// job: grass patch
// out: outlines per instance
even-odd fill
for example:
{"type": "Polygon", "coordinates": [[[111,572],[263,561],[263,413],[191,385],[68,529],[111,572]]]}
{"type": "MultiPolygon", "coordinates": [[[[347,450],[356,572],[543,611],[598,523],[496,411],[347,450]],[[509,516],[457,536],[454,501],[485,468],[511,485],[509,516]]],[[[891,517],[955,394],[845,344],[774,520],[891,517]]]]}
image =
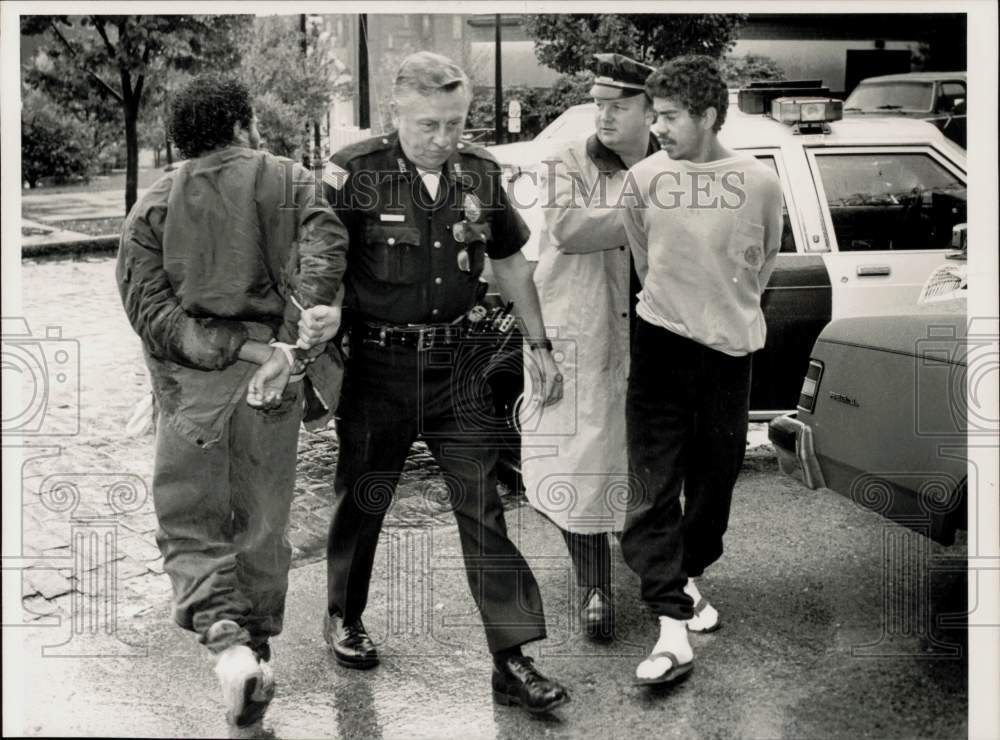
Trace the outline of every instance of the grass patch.
{"type": "Polygon", "coordinates": [[[106,218],[84,219],[61,221],[55,226],[63,229],[93,236],[114,235],[120,235],[125,217],[108,217],[106,218]]]}
{"type": "MultiPolygon", "coordinates": [[[[22,188],[22,195],[39,195],[84,192],[115,191],[120,191],[124,193],[125,187],[126,175],[124,171],[115,171],[106,176],[102,175],[94,176],[89,182],[47,186],[42,186],[35,188],[22,188]]],[[[165,173],[163,167],[157,168],[138,169],[138,189],[142,190],[148,188],[165,173]]]]}

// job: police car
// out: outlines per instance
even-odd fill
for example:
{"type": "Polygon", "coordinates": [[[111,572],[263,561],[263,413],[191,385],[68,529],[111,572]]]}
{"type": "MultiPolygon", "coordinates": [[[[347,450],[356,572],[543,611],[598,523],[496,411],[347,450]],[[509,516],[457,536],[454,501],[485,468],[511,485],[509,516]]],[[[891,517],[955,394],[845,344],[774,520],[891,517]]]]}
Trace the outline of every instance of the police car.
{"type": "Polygon", "coordinates": [[[898,307],[894,315],[840,319],[827,324],[814,345],[795,412],[771,420],[768,432],[782,470],[812,489],[828,488],[852,499],[855,503],[946,545],[954,543],[957,530],[967,529],[967,488],[969,435],[990,435],[992,425],[969,413],[966,380],[970,364],[988,372],[992,333],[967,320],[964,226],[956,227],[954,261],[942,264],[928,280],[917,303],[898,307]]]}
{"type": "MultiPolygon", "coordinates": [[[[755,83],[739,91],[719,136],[727,147],[751,153],[778,174],[784,194],[784,230],[777,265],[762,299],[768,329],[765,347],[754,355],[751,418],[759,422],[795,408],[814,341],[830,320],[854,316],[873,316],[917,299],[923,283],[949,250],[953,226],[966,221],[966,153],[929,122],[898,117],[843,117],[843,105],[816,82],[755,83]]],[[[588,137],[594,130],[595,106],[586,103],[567,110],[556,132],[537,141],[491,148],[510,176],[508,191],[515,204],[540,202],[517,189],[531,187],[532,179],[521,176],[564,141],[588,137]]],[[[524,251],[528,259],[537,259],[537,234],[543,219],[538,205],[520,211],[534,234],[524,251]]]]}

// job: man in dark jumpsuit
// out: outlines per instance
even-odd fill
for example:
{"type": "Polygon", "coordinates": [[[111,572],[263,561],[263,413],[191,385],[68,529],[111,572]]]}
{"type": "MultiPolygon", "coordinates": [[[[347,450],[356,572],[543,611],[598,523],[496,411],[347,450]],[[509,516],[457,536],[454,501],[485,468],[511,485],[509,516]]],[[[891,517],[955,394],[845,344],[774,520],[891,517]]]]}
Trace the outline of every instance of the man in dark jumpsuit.
{"type": "MultiPolygon", "coordinates": [[[[159,411],[152,490],[158,523],[157,539],[174,592],[173,616],[178,625],[193,632],[214,656],[229,722],[240,728],[258,723],[274,693],[269,639],[282,631],[291,549],[285,534],[295,481],[297,445],[305,390],[295,346],[300,306],[316,307],[334,301],[345,268],[348,234],[328,204],[317,196],[313,175],[294,163],[258,150],[259,137],[248,88],[232,78],[203,75],[175,94],[170,117],[171,137],[188,161],[156,182],[131,210],[123,229],[115,276],[129,321],[141,339],[159,411]]],[[[341,374],[326,355],[309,365],[309,398],[319,392],[333,411],[341,374]]]]}
{"type": "Polygon", "coordinates": [[[497,443],[488,429],[490,398],[481,375],[460,376],[463,352],[477,352],[476,344],[456,322],[474,306],[485,257],[489,256],[502,294],[514,303],[540,371],[537,389],[549,403],[560,398],[559,378],[545,335],[529,264],[519,251],[529,233],[502,190],[499,167],[484,150],[460,142],[472,91],[467,75],[446,57],[422,51],[403,60],[392,91],[395,132],[351,145],[334,155],[323,176],[327,195],[350,233],[344,321],[350,335],[350,355],[337,428],[340,444],[333,513],[328,542],[328,607],[323,634],[340,664],[365,669],[378,663],[377,653],[361,622],[380,528],[410,447],[418,437],[424,439],[443,469],[458,526],[470,587],[483,619],[489,648],[494,657],[493,694],[498,703],[520,705],[533,712],[548,711],[568,700],[565,688],[539,674],[519,646],[546,636],[540,592],[530,568],[508,536],[496,482],[497,443]]]}

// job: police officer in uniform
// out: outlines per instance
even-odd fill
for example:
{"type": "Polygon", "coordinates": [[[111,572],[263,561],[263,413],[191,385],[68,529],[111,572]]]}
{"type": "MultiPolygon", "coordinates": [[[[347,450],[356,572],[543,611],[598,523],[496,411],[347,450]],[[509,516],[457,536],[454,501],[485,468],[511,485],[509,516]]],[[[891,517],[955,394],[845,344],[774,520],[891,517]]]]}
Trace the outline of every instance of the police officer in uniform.
{"type": "Polygon", "coordinates": [[[379,531],[410,447],[417,438],[424,439],[443,470],[458,527],[471,591],[481,614],[494,664],[492,682],[494,700],[546,713],[569,699],[564,687],[540,674],[520,646],[546,636],[540,592],[529,566],[509,538],[496,483],[497,444],[490,427],[490,396],[473,353],[483,350],[462,320],[475,304],[485,259],[489,256],[500,291],[513,302],[538,369],[538,391],[544,404],[561,398],[561,378],[552,360],[528,263],[520,251],[529,231],[506,199],[497,164],[483,149],[460,142],[472,92],[468,76],[447,57],[421,51],[403,60],[394,83],[392,109],[395,132],[351,145],[335,154],[324,170],[324,191],[350,233],[344,314],[350,353],[337,426],[340,445],[335,484],[335,500],[328,542],[328,605],[323,634],[337,661],[348,667],[369,668],[378,663],[377,652],[362,623],[379,531]]]}

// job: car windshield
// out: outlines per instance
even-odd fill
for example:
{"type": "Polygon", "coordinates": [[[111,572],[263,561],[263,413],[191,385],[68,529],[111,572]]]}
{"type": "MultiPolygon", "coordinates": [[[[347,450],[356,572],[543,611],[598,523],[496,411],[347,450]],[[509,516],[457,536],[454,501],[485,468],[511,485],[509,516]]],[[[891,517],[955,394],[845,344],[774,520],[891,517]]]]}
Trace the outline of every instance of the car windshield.
{"type": "Polygon", "coordinates": [[[881,111],[901,110],[906,111],[930,111],[932,102],[933,86],[932,82],[897,81],[893,82],[862,83],[853,91],[844,104],[844,110],[881,111]]]}

